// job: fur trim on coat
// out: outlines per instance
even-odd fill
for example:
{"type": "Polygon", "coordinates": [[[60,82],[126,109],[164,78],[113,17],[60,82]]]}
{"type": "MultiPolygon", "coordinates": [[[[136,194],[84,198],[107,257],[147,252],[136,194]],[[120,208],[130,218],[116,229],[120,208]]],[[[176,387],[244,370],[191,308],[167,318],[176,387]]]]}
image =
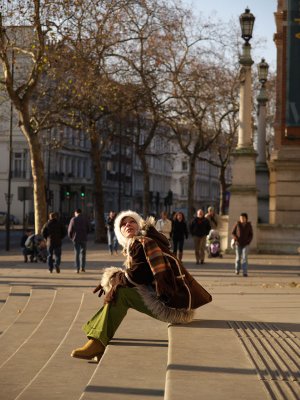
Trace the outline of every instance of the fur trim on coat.
{"type": "Polygon", "coordinates": [[[129,239],[126,238],[122,235],[120,227],[121,221],[126,217],[130,217],[134,219],[137,223],[140,229],[144,226],[145,222],[141,216],[137,213],[135,211],[127,210],[128,211],[123,211],[118,214],[115,220],[114,227],[115,232],[118,242],[124,247],[122,248],[127,248],[128,246],[129,239]]]}
{"type": "Polygon", "coordinates": [[[113,267],[109,267],[104,269],[104,272],[101,279],[101,285],[106,295],[112,288],[112,276],[118,272],[125,272],[123,268],[113,267]]]}
{"type": "MultiPolygon", "coordinates": [[[[152,312],[155,317],[161,321],[171,323],[182,323],[182,324],[191,322],[193,320],[194,312],[193,310],[179,309],[172,308],[167,306],[161,301],[157,297],[156,293],[150,289],[145,285],[136,285],[134,290],[137,290],[141,296],[144,303],[148,309],[152,312]]],[[[125,273],[124,269],[116,267],[110,267],[105,269],[101,281],[101,285],[107,295],[112,288],[112,284],[111,284],[113,276],[118,272],[122,272],[125,273]]]]}
{"type": "Polygon", "coordinates": [[[169,307],[164,303],[157,298],[155,291],[151,291],[147,286],[143,285],[138,285],[136,287],[142,298],[144,303],[147,307],[153,314],[158,319],[164,322],[173,323],[180,323],[184,324],[192,321],[194,316],[194,310],[178,309],[173,308],[169,307]]]}

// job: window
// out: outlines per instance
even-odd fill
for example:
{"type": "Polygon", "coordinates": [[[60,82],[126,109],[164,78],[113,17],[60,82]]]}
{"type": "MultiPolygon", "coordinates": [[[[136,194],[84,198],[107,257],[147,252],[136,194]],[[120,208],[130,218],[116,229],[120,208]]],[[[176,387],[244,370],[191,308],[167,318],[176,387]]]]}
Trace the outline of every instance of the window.
{"type": "Polygon", "coordinates": [[[13,164],[14,176],[17,177],[24,177],[25,179],[26,169],[26,152],[17,152],[13,154],[13,164]]]}
{"type": "Polygon", "coordinates": [[[187,161],[182,161],[182,171],[187,171],[188,169],[188,165],[187,161]]]}
{"type": "Polygon", "coordinates": [[[83,164],[82,177],[84,178],[88,178],[87,173],[87,164],[89,163],[84,162],[83,164]]]}
{"type": "Polygon", "coordinates": [[[187,185],[184,181],[181,186],[181,196],[187,196],[187,185]]]}
{"type": "Polygon", "coordinates": [[[81,176],[82,178],[81,171],[82,160],[79,159],[77,163],[77,170],[76,177],[80,178],[81,176]]]}

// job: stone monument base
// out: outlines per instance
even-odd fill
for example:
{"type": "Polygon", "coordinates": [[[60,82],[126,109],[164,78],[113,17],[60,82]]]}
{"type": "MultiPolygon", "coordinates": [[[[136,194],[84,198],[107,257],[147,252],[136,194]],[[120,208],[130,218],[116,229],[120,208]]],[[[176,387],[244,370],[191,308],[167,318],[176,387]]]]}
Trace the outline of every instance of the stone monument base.
{"type": "Polygon", "coordinates": [[[300,225],[300,157],[299,159],[300,150],[299,146],[287,146],[279,148],[280,150],[273,151],[269,165],[270,169],[270,194],[269,217],[270,224],[293,225],[300,225]]]}

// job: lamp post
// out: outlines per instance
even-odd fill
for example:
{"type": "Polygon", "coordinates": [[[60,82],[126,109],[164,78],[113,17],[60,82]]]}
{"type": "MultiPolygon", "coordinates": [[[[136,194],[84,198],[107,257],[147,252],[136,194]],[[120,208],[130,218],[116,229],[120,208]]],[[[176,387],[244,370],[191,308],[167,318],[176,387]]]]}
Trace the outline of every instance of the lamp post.
{"type": "Polygon", "coordinates": [[[229,207],[227,248],[230,249],[231,231],[233,226],[239,218],[242,211],[247,213],[252,224],[254,236],[251,245],[251,249],[256,248],[257,242],[256,238],[257,220],[257,197],[255,160],[257,155],[253,148],[252,121],[252,96],[251,73],[251,67],[253,63],[251,56],[251,46],[249,42],[251,41],[255,18],[248,8],[242,13],[239,19],[241,28],[241,36],[244,41],[241,54],[239,59],[240,67],[240,93],[239,120],[238,141],[237,146],[232,155],[232,184],[230,188],[230,200],[229,207]]]}
{"type": "Polygon", "coordinates": [[[258,65],[258,77],[261,84],[259,95],[257,96],[258,106],[258,126],[257,149],[258,153],[257,164],[266,164],[266,145],[265,147],[266,141],[266,104],[268,99],[265,86],[267,81],[268,72],[269,66],[265,61],[264,57],[258,65]]]}
{"type": "Polygon", "coordinates": [[[268,99],[265,86],[266,86],[269,66],[263,58],[258,65],[258,77],[261,84],[260,91],[257,97],[258,105],[258,110],[257,117],[258,115],[257,144],[257,148],[258,156],[256,162],[256,176],[258,192],[258,214],[259,222],[264,223],[269,223],[269,172],[266,160],[266,104],[268,99]]]}
{"type": "Polygon", "coordinates": [[[241,36],[244,40],[242,51],[239,61],[241,66],[240,75],[240,100],[239,121],[238,148],[243,148],[252,147],[251,122],[251,109],[252,101],[251,78],[251,67],[253,63],[251,56],[251,46],[249,42],[252,37],[252,35],[255,18],[248,8],[244,12],[240,17],[240,24],[242,33],[241,36]]]}
{"type": "MultiPolygon", "coordinates": [[[[7,204],[6,227],[6,251],[10,251],[10,232],[11,222],[10,213],[12,198],[13,196],[11,192],[12,169],[12,165],[13,149],[12,145],[13,127],[13,103],[11,100],[10,105],[10,113],[9,136],[9,160],[8,183],[8,187],[6,197],[7,204]]],[[[14,51],[12,48],[11,61],[11,76],[12,86],[14,83],[14,70],[15,58],[14,51]]]]}

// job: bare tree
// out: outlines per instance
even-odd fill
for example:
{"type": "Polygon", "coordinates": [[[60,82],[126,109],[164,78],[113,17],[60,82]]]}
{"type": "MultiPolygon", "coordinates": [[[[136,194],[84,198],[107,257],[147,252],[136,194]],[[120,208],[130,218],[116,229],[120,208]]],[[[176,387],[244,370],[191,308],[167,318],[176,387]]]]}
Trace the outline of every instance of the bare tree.
{"type": "Polygon", "coordinates": [[[150,145],[162,120],[163,107],[167,100],[165,86],[167,70],[163,61],[165,44],[168,40],[172,40],[174,36],[170,35],[171,30],[175,31],[178,17],[173,9],[158,1],[145,1],[130,2],[125,9],[121,29],[127,38],[118,47],[114,54],[118,71],[116,78],[120,84],[125,85],[127,92],[124,96],[126,100],[126,107],[123,107],[123,114],[129,115],[132,128],[128,137],[134,146],[135,152],[141,161],[143,176],[143,215],[149,215],[149,165],[150,145]]]}
{"type": "Polygon", "coordinates": [[[46,218],[46,202],[44,191],[39,189],[45,187],[44,167],[41,154],[40,131],[55,125],[64,124],[72,127],[75,135],[79,129],[86,134],[90,141],[90,152],[93,166],[94,184],[95,218],[97,222],[96,241],[105,240],[102,183],[101,155],[105,145],[107,130],[103,133],[104,120],[112,110],[112,101],[116,95],[116,86],[105,71],[107,51],[117,44],[119,37],[118,22],[122,7],[128,2],[119,0],[112,1],[96,0],[77,2],[64,2],[55,4],[51,1],[32,0],[23,6],[15,2],[10,11],[11,21],[14,21],[14,16],[18,16],[18,23],[26,24],[26,21],[34,22],[30,27],[32,35],[29,40],[29,49],[17,49],[29,57],[30,62],[27,75],[18,90],[13,90],[8,63],[5,58],[9,57],[9,49],[17,50],[14,43],[6,36],[6,31],[2,29],[2,43],[4,66],[8,71],[6,81],[7,87],[19,112],[19,119],[28,123],[19,124],[29,144],[34,185],[36,229],[39,230],[46,218]]]}
{"type": "Polygon", "coordinates": [[[0,56],[3,72],[3,76],[1,82],[5,87],[11,101],[18,114],[19,126],[27,141],[30,153],[33,182],[35,225],[36,232],[39,232],[46,219],[46,201],[44,189],[45,185],[44,166],[42,157],[41,144],[39,138],[39,132],[44,128],[45,120],[35,118],[32,103],[38,83],[47,65],[46,56],[47,49],[46,40],[48,30],[45,24],[45,20],[42,16],[44,7],[39,0],[35,0],[28,4],[23,4],[16,2],[12,2],[7,10],[4,24],[4,16],[0,14],[0,56]],[[13,78],[13,68],[22,63],[22,72],[13,78]],[[19,26],[15,24],[17,14],[19,26]]]}

